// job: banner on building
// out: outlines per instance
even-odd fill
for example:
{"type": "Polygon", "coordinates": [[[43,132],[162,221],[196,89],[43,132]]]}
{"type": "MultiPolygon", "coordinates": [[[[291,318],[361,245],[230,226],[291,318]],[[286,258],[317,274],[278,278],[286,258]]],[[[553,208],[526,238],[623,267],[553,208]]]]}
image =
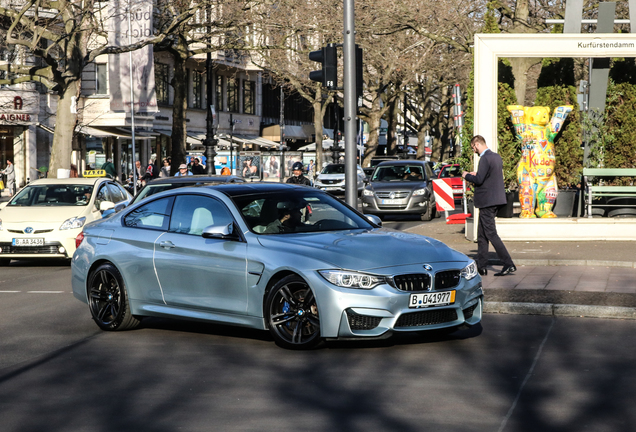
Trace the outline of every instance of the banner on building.
{"type": "MultiPolygon", "coordinates": [[[[130,74],[130,53],[109,54],[109,73],[110,107],[111,111],[131,111],[131,82],[133,87],[134,112],[158,112],[155,89],[153,49],[152,45],[148,45],[143,48],[132,52],[132,80],[130,74]]],[[[108,43],[112,46],[127,46],[144,40],[153,36],[153,2],[144,0],[111,0],[109,12],[109,32],[108,43]]]]}

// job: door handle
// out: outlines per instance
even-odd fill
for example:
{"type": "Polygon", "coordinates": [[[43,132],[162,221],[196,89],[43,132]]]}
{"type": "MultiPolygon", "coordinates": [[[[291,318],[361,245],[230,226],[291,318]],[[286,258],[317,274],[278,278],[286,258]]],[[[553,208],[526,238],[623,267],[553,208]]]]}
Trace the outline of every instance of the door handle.
{"type": "Polygon", "coordinates": [[[163,241],[160,243],[160,247],[164,248],[169,249],[176,247],[171,241],[163,241]]]}

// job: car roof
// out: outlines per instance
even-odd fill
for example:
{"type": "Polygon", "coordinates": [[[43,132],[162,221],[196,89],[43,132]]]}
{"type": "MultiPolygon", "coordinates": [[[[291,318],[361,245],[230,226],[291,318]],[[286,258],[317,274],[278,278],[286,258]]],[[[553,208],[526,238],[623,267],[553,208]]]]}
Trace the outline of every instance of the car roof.
{"type": "Polygon", "coordinates": [[[310,188],[306,186],[283,183],[271,182],[245,182],[243,183],[231,183],[211,185],[199,185],[194,187],[196,187],[205,189],[206,188],[217,190],[231,197],[245,195],[281,192],[294,190],[300,188],[304,190],[319,191],[316,189],[310,188]]]}
{"type": "Polygon", "coordinates": [[[94,185],[96,183],[102,180],[113,180],[106,177],[93,177],[87,178],[77,177],[75,178],[65,178],[61,179],[57,178],[48,178],[35,180],[30,182],[27,186],[32,185],[41,185],[46,184],[55,185],[78,184],[94,185]]]}
{"type": "Polygon", "coordinates": [[[197,182],[211,182],[226,183],[234,181],[237,182],[242,182],[246,181],[241,177],[232,175],[231,176],[213,175],[192,175],[190,176],[177,176],[160,178],[154,179],[147,183],[148,185],[165,184],[190,183],[197,182]]]}
{"type": "Polygon", "coordinates": [[[427,163],[425,161],[410,159],[404,159],[400,160],[390,160],[384,161],[377,165],[376,167],[388,165],[394,166],[396,165],[400,166],[405,165],[411,165],[415,164],[424,165],[427,163]]]}

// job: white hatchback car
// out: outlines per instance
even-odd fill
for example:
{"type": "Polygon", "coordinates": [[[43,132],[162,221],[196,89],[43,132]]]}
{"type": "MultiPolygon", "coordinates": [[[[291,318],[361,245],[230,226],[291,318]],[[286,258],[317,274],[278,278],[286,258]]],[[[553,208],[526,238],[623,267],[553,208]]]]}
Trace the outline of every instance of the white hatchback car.
{"type": "Polygon", "coordinates": [[[110,213],[121,210],[132,200],[132,196],[120,185],[108,178],[99,177],[93,178],[43,179],[33,181],[23,188],[9,201],[0,204],[0,265],[8,265],[12,259],[55,258],[71,259],[76,248],[76,238],[86,223],[102,218],[104,212],[110,213]]]}

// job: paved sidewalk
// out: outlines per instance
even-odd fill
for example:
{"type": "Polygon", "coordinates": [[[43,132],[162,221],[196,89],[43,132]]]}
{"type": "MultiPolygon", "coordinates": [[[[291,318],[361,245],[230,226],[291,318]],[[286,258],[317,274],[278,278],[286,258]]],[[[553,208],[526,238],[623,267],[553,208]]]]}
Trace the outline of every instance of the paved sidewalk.
{"type": "MultiPolygon", "coordinates": [[[[491,245],[488,275],[482,278],[485,295],[485,312],[558,315],[563,316],[585,316],[609,318],[636,319],[636,244],[632,242],[505,242],[506,246],[517,267],[515,274],[499,277],[494,276],[502,267],[491,245]]],[[[465,239],[463,225],[448,225],[439,219],[433,222],[420,224],[407,231],[433,237],[475,259],[477,252],[477,244],[465,239]]]]}

